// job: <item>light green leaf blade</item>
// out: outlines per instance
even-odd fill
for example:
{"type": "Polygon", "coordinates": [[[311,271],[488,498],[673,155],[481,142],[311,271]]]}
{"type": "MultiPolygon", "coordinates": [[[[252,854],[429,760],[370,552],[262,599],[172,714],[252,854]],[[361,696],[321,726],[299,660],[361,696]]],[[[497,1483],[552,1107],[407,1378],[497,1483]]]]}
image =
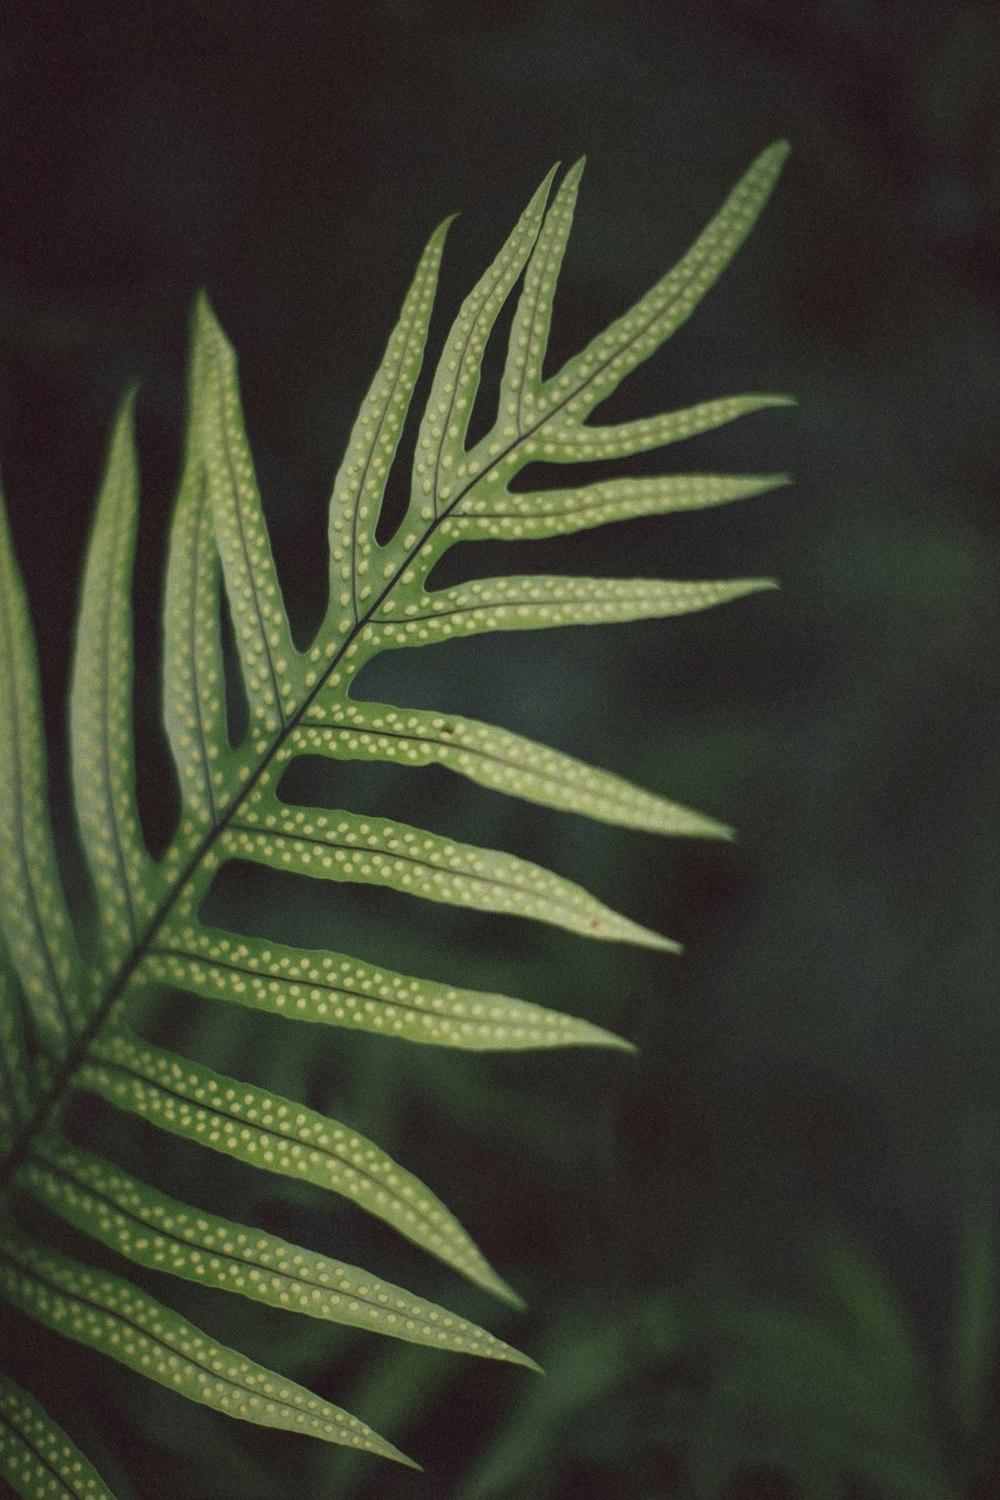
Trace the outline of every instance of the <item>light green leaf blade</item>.
{"type": "Polygon", "coordinates": [[[538,1368],[528,1357],[471,1322],[356,1267],[299,1247],[275,1236],[198,1209],[167,1196],[97,1156],[64,1143],[50,1140],[36,1144],[34,1155],[20,1169],[19,1184],[51,1210],[133,1262],[310,1317],[361,1328],[426,1346],[538,1368]]]}
{"type": "Polygon", "coordinates": [[[511,1302],[520,1301],[492,1269],[457,1221],[427,1187],[359,1133],[304,1106],[251,1085],[218,1074],[193,1060],[166,1052],[122,1031],[98,1042],[77,1075],[77,1082],[122,1108],[145,1117],[162,1128],[244,1162],[329,1189],[353,1201],[473,1281],[511,1302]]]}
{"type": "Polygon", "coordinates": [[[178,778],[184,815],[197,837],[216,824],[228,801],[226,767],[230,759],[225,708],[225,688],[219,613],[219,568],[207,471],[196,414],[205,356],[204,343],[193,337],[188,399],[189,407],[183,470],[169,537],[164,608],[164,720],[178,778]]]}
{"type": "Polygon", "coordinates": [[[483,485],[466,497],[442,523],[441,532],[450,541],[497,540],[528,540],[564,535],[619,521],[679,511],[701,509],[767,493],[790,482],[785,475],[750,475],[682,474],[643,479],[627,478],[608,480],[571,488],[489,494],[483,485]]]}
{"type": "Polygon", "coordinates": [[[513,416],[520,430],[526,430],[534,414],[533,407],[541,391],[543,366],[551,324],[553,297],[572,225],[577,193],[585,162],[582,157],[566,174],[547,212],[529,261],[522,290],[512,324],[506,364],[500,387],[500,411],[507,416],[513,416]]]}
{"type": "Polygon", "coordinates": [[[544,395],[551,413],[574,425],[616,389],[624,377],[650,356],[689,316],[732,259],[754,225],[775,184],[790,147],[780,140],[762,152],[730,193],[725,203],[681,261],[626,313],[595,338],[545,383],[544,395]]]}
{"type": "Polygon", "coordinates": [[[0,1476],[25,1500],[103,1500],[115,1499],[89,1461],[37,1401],[6,1375],[0,1372],[0,1476]]]}
{"type": "Polygon", "coordinates": [[[280,591],[243,420],[234,350],[216,319],[204,293],[199,297],[195,315],[198,384],[195,390],[193,416],[206,468],[217,539],[251,717],[249,736],[258,754],[263,753],[272,734],[279,732],[295,713],[302,696],[301,670],[280,591]]]}
{"type": "Polygon", "coordinates": [[[139,976],[208,998],[221,999],[307,1021],[336,1025],[411,1041],[474,1050],[525,1050],[577,1045],[633,1049],[619,1037],[582,1020],[499,994],[484,993],[402,975],[335,953],[305,950],[181,923],[170,929],[146,955],[139,976]]]}
{"type": "Polygon", "coordinates": [[[625,942],[666,951],[678,951],[677,945],[608,908],[582,888],[533,863],[500,851],[482,849],[406,825],[335,810],[292,806],[261,796],[229,824],[220,842],[225,857],[251,860],[277,869],[333,881],[380,885],[437,902],[543,921],[594,939],[625,942]]]}
{"type": "Polygon", "coordinates": [[[404,540],[409,528],[427,526],[465,482],[463,471],[465,440],[481,375],[482,358],[490,332],[536,241],[554,172],[554,167],[539,187],[494,261],[463,303],[447,337],[418,434],[413,470],[412,499],[401,529],[404,540]]]}
{"type": "Polygon", "coordinates": [[[409,766],[441,765],[495,791],[563,811],[575,812],[600,821],[666,835],[725,837],[731,833],[724,825],[543,745],[493,725],[459,716],[359,701],[320,694],[290,739],[299,754],[325,755],[335,759],[387,761],[409,766]]]}
{"type": "MultiPolygon", "coordinates": [[[[387,482],[421,366],[436,290],[445,237],[452,218],[438,226],[427,245],[380,366],[353,427],[348,447],[334,482],[329,519],[330,563],[330,606],[318,639],[329,641],[356,623],[373,590],[378,591],[385,583],[378,560],[398,549],[380,547],[374,536],[381,509],[387,482]]],[[[317,646],[310,659],[318,663],[323,655],[317,646]]]]}
{"type": "Polygon", "coordinates": [[[7,1232],[0,1239],[0,1285],[14,1305],[39,1322],[105,1354],[183,1396],[238,1419],[353,1447],[417,1468],[413,1462],[359,1420],[284,1377],[257,1364],[212,1339],[181,1316],[122,1278],[84,1266],[57,1251],[44,1249],[20,1235],[7,1232]]]}
{"type": "Polygon", "coordinates": [[[484,487],[496,486],[502,477],[508,482],[529,460],[563,463],[604,461],[628,457],[692,438],[759,411],[795,405],[793,398],[776,394],[754,394],[713,399],[671,412],[612,425],[564,424],[547,423],[476,482],[476,494],[481,497],[484,487]]]}
{"type": "Polygon", "coordinates": [[[710,608],[777,585],[770,579],[671,581],[655,579],[603,579],[539,575],[477,579],[454,587],[416,595],[397,619],[384,606],[361,636],[368,651],[432,644],[486,632],[611,623],[679,615],[710,608]]]}
{"type": "Polygon", "coordinates": [[[79,989],[79,961],[54,849],[48,801],[45,742],[35,644],[22,577],[14,555],[5,506],[0,495],[0,704],[4,705],[0,718],[0,923],[12,963],[19,976],[41,1043],[57,1056],[63,1052],[72,1029],[84,1021],[79,989]]]}
{"type": "Polygon", "coordinates": [[[143,837],[136,806],[132,691],[133,676],[131,585],[137,522],[138,472],[133,425],[135,390],[127,393],[116,419],[86,558],[70,696],[70,725],[73,780],[78,821],[97,900],[98,922],[105,954],[117,957],[135,944],[142,927],[154,908],[158,887],[143,837]]]}

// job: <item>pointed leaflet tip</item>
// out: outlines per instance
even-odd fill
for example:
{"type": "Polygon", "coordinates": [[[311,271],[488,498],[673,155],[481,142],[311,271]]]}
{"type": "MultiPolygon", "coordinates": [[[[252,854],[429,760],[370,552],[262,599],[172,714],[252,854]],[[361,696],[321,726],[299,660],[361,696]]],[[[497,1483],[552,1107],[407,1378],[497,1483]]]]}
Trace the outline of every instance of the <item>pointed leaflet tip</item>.
{"type": "MultiPolygon", "coordinates": [[[[747,176],[759,174],[766,179],[768,175],[772,176],[772,187],[778,178],[791,149],[788,139],[780,138],[760,152],[748,170],[747,176]]],[[[767,189],[768,194],[772,188],[767,189]]]]}
{"type": "Polygon", "coordinates": [[[442,219],[434,230],[428,241],[428,248],[440,246],[443,242],[451,226],[461,215],[461,211],[457,210],[442,219]]]}
{"type": "Polygon", "coordinates": [[[489,1266],[489,1277],[481,1275],[477,1278],[479,1284],[517,1311],[522,1312],[527,1310],[527,1302],[489,1266]]]}
{"type": "Polygon", "coordinates": [[[219,324],[206,288],[201,286],[196,293],[191,306],[190,319],[190,338],[192,350],[196,350],[200,339],[210,330],[219,328],[219,324]]]}
{"type": "Polygon", "coordinates": [[[142,834],[135,798],[133,707],[132,584],[138,511],[139,473],[134,428],[135,385],[131,386],[122,400],[110,443],[86,556],[70,689],[70,749],[78,822],[91,875],[101,898],[100,936],[108,957],[120,951],[123,941],[134,941],[141,919],[152,908],[152,868],[142,834]]]}

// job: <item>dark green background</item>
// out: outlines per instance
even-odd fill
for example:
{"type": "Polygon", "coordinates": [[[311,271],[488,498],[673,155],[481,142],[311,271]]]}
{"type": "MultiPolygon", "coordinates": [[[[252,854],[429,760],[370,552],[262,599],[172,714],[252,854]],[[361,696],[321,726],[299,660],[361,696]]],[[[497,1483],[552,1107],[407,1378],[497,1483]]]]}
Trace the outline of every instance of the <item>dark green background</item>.
{"type": "MultiPolygon", "coordinates": [[[[436,338],[553,160],[590,160],[557,304],[554,350],[568,354],[631,302],[683,251],[758,149],[786,135],[794,152],[761,226],[696,316],[605,408],[611,421],[740,391],[788,390],[800,401],[629,467],[792,471],[795,487],[720,511],[610,529],[563,543],[456,558],[456,566],[679,576],[778,575],[784,590],[686,620],[470,642],[372,669],[371,694],[477,714],[539,737],[720,817],[740,830],[737,845],[676,845],[515,805],[431,773],[302,772],[298,788],[533,856],[687,945],[680,961],[393,899],[228,875],[215,898],[231,922],[563,1007],[628,1034],[641,1053],[477,1059],[323,1036],[179,1000],[150,1020],[166,1040],[350,1119],[430,1181],[532,1304],[525,1319],[503,1315],[348,1210],[276,1189],[142,1135],[111,1143],[183,1197],[245,1214],[470,1311],[550,1364],[544,1418],[526,1413],[533,1478],[499,1476],[489,1493],[525,1500],[633,1500],[688,1493],[686,1421],[697,1424],[704,1369],[670,1342],[670,1289],[809,1306],[816,1236],[836,1229],[864,1248],[894,1287],[933,1390],[948,1353],[960,1225],[970,1203],[991,1222],[998,1129],[998,465],[1000,397],[1000,124],[995,104],[1000,28],[995,4],[556,0],[480,5],[179,0],[172,5],[32,4],[0,19],[0,431],[4,484],[38,622],[60,828],[75,879],[64,772],[63,706],[79,564],[106,434],[121,387],[137,376],[144,493],[138,580],[140,793],[152,841],[166,836],[175,796],[157,717],[161,553],[179,454],[187,310],[204,283],[239,351],[251,440],[295,627],[301,640],[323,604],[325,503],[346,436],[427,234],[447,212],[463,211],[448,240],[436,338]],[[687,1404],[673,1439],[665,1417],[680,1390],[687,1404]]],[[[470,1496],[481,1457],[519,1409],[531,1376],[359,1340],[160,1286],[217,1332],[357,1410],[427,1465],[418,1479],[222,1423],[83,1354],[40,1341],[32,1375],[127,1497],[470,1496]]],[[[994,1494],[996,1452],[941,1440],[957,1490],[994,1494]]],[[[786,1493],[748,1450],[737,1493],[786,1493]]]]}

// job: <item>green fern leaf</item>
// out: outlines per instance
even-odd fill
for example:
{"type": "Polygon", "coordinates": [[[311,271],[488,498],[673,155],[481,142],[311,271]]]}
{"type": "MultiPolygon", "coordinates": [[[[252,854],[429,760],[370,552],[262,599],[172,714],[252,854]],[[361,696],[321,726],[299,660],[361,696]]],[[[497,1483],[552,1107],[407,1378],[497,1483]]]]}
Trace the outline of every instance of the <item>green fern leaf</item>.
{"type": "Polygon", "coordinates": [[[515,856],[469,846],[408,826],[337,811],[288,806],[262,796],[238,821],[234,819],[221,842],[224,854],[324,879],[384,885],[431,900],[487,911],[534,917],[582,934],[666,949],[678,946],[616,914],[576,885],[515,856]]]}
{"type": "MultiPolygon", "coordinates": [[[[223,659],[219,627],[219,565],[206,469],[197,428],[190,421],[186,437],[185,461],[172,524],[167,560],[164,617],[164,719],[182,793],[182,817],[178,832],[163,860],[173,883],[185,852],[193,851],[207,832],[216,828],[236,780],[235,758],[229,747],[226,726],[223,659]]],[[[200,384],[201,345],[192,349],[191,397],[200,384]]]]}
{"type": "Polygon", "coordinates": [[[42,1496],[57,1500],[115,1500],[90,1463],[33,1397],[0,1371],[0,1474],[24,1500],[39,1500],[42,1496]]]}
{"type": "Polygon", "coordinates": [[[119,1031],[94,1043],[78,1074],[78,1083],[122,1108],[148,1118],[162,1128],[244,1162],[323,1187],[348,1197],[476,1282],[517,1305],[520,1300],[492,1270],[454,1217],[424,1185],[359,1133],[298,1103],[216,1073],[208,1068],[119,1031]]]}
{"type": "MultiPolygon", "coordinates": [[[[388,541],[377,536],[386,484],[421,367],[448,223],[432,234],[357,420],[330,499],[330,604],[315,640],[300,652],[289,628],[244,426],[234,352],[203,296],[195,307],[184,466],[169,541],[164,619],[164,719],[182,798],[178,828],[159,861],[146,850],[135,802],[130,590],[139,490],[130,394],[116,422],[87,554],[71,691],[71,749],[76,810],[97,913],[96,931],[76,937],[63,894],[48,813],[44,742],[34,642],[5,514],[0,514],[0,927],[11,968],[0,957],[0,1206],[30,1196],[125,1260],[279,1306],[432,1345],[531,1366],[531,1360],[478,1327],[367,1272],[177,1201],[59,1137],[58,1119],[81,1088],[209,1150],[339,1193],[494,1294],[519,1302],[433,1191],[349,1125],[160,1048],[125,1029],[130,1002],[146,988],[168,984],[197,996],[423,1043],[481,1049],[629,1045],[598,1027],[517,999],[396,973],[345,955],[217,931],[201,922],[201,906],[224,862],[240,859],[327,881],[370,884],[482,911],[539,919],[591,938],[677,948],[564,878],[507,852],[479,848],[372,815],[290,805],[277,795],[284,768],[303,755],[444,765],[494,791],[649,832],[724,837],[724,825],[501,728],[474,720],[359,701],[351,693],[356,674],[379,652],[502,630],[623,621],[699,611],[771,586],[767,579],[679,582],[524,575],[433,588],[430,572],[458,539],[529,539],[765,493],[782,477],[691,474],[516,493],[509,486],[527,464],[628,456],[705,431],[786,398],[729,397],[636,422],[592,427],[590,412],[687,317],[743,240],[772,187],[786,149],[779,144],[761,155],[688,255],[633,308],[552,376],[543,373],[554,296],[583,164],[568,172],[549,207],[550,173],[452,323],[419,426],[409,502],[388,541]],[[522,276],[493,425],[470,449],[466,441],[486,345],[505,302],[522,276]],[[220,625],[222,579],[250,718],[240,744],[229,744],[220,625]]],[[[409,1462],[358,1420],[224,1347],[120,1277],[86,1267],[47,1244],[45,1221],[31,1233],[12,1224],[0,1243],[0,1290],[19,1311],[218,1411],[409,1462]]],[[[52,1493],[107,1493],[29,1396],[0,1387],[0,1461],[15,1488],[48,1461],[52,1493]]]]}
{"type": "Polygon", "coordinates": [[[228,1349],[124,1279],[85,1267],[57,1251],[41,1248],[21,1234],[0,1234],[0,1286],[11,1303],[43,1324],[104,1353],[166,1387],[231,1416],[273,1428],[310,1434],[417,1466],[355,1418],[292,1382],[228,1349]]]}
{"type": "Polygon", "coordinates": [[[13,553],[5,505],[0,496],[0,701],[5,706],[0,718],[0,921],[10,956],[20,978],[41,1044],[56,1058],[63,1056],[73,1029],[84,1017],[80,963],[55,856],[48,809],[45,748],[36,654],[23,583],[13,553]]]}
{"type": "Polygon", "coordinates": [[[135,1263],[229,1291],[278,1308],[287,1308],[312,1317],[379,1332],[426,1346],[479,1355],[538,1369],[533,1360],[474,1324],[352,1266],[316,1254],[273,1236],[176,1201],[92,1154],[55,1140],[38,1141],[20,1176],[21,1185],[55,1213],[135,1263]]]}
{"type": "Polygon", "coordinates": [[[423,255],[377,375],[363,403],[333,487],[329,517],[330,573],[330,605],[320,636],[333,641],[340,617],[356,623],[373,586],[374,524],[380,512],[385,488],[422,362],[449,218],[436,229],[423,255]]]}
{"type": "Polygon", "coordinates": [[[389,761],[409,766],[440,764],[488,788],[563,811],[575,812],[606,822],[662,834],[726,837],[730,832],[724,825],[533,741],[488,724],[456,716],[353,700],[327,705],[321,694],[291,738],[295,752],[341,759],[389,761]]]}
{"type": "Polygon", "coordinates": [[[365,652],[441,642],[485,632],[618,622],[683,614],[711,607],[775,585],[767,580],[676,582],[643,579],[625,580],[532,575],[478,580],[459,586],[427,593],[412,587],[402,592],[402,618],[390,617],[388,600],[361,633],[360,642],[365,652]]]}
{"type": "Polygon", "coordinates": [[[223,999],[296,1019],[338,1025],[417,1042],[444,1044],[474,1050],[516,1050],[571,1045],[593,1045],[633,1050],[630,1044],[591,1023],[507,996],[467,990],[403,975],[330,952],[298,949],[275,943],[259,944],[232,934],[193,925],[148,951],[142,967],[144,976],[206,998],[223,999]]]}
{"type": "Polygon", "coordinates": [[[71,690],[71,728],[75,798],[84,848],[88,857],[110,978],[115,976],[120,954],[134,948],[162,893],[142,837],[136,804],[132,720],[132,664],[131,579],[138,513],[138,471],[133,429],[134,392],[129,392],[116,423],[87,556],[77,634],[77,648],[71,690]]]}

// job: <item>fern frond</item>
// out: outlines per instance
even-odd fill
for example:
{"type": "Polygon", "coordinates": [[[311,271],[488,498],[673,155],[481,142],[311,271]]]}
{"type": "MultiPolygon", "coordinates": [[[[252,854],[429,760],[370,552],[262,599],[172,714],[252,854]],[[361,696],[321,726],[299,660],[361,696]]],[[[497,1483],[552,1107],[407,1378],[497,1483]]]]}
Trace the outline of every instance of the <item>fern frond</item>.
{"type": "MultiPolygon", "coordinates": [[[[59,1136],[58,1119],[79,1089],[215,1152],[343,1195],[496,1296],[519,1302],[434,1192],[349,1125],[154,1045],[126,1029],[130,1002],[146,988],[167,984],[201,997],[423,1043],[481,1050],[629,1045],[595,1025],[514,998],[396,973],[340,953],[303,949],[206,927],[200,910],[223,863],[237,859],[327,881],[372,884],[460,907],[548,922],[584,936],[674,951],[678,947],[561,876],[507,852],[473,846],[375,815],[292,805],[277,795],[285,768],[302,755],[443,765],[493,791],[647,832],[726,837],[725,825],[500,727],[451,715],[361,701],[351,694],[356,676],[377,653],[497,631],[634,620],[698,611],[771,587],[769,580],[677,581],[523,575],[432,587],[431,569],[456,540],[545,538],[631,518],[727,502],[772,489],[782,476],[689,474],[517,492],[509,487],[526,465],[631,456],[785,401],[775,396],[728,397],[635,422],[590,426],[591,411],[688,316],[745,237],[773,184],[786,149],[780,143],[760,156],[689,254],[634,307],[550,377],[543,373],[554,297],[583,165],[570,169],[547,208],[554,171],[542,183],[491,265],[462,304],[445,341],[418,430],[409,500],[392,535],[378,539],[384,492],[423,359],[448,223],[432,234],[353,430],[329,503],[330,601],[317,637],[300,652],[290,630],[242,416],[235,353],[203,295],[195,308],[183,473],[169,539],[164,618],[164,719],[181,793],[179,826],[156,862],[145,847],[135,800],[131,583],[139,487],[130,393],[116,421],[88,548],[71,688],[72,773],[77,817],[94,896],[96,931],[76,938],[62,890],[50,824],[36,652],[5,513],[0,514],[0,928],[11,962],[0,959],[0,1206],[20,1192],[131,1262],[310,1315],[530,1367],[529,1358],[467,1321],[353,1266],[180,1202],[59,1136]],[[466,446],[485,348],[504,304],[521,278],[494,421],[480,441],[466,446]],[[230,744],[220,627],[222,580],[250,717],[240,744],[230,744]]],[[[0,1241],[0,1290],[23,1313],[220,1412],[410,1462],[361,1422],[221,1345],[123,1278],[82,1265],[47,1243],[12,1222],[0,1241]]],[[[52,1493],[106,1494],[98,1479],[23,1392],[0,1386],[0,1466],[15,1488],[49,1462],[52,1493]]]]}
{"type": "Polygon", "coordinates": [[[763,394],[716,398],[691,407],[645,419],[603,426],[583,424],[572,427],[547,423],[541,430],[532,456],[556,463],[591,462],[619,459],[673,444],[716,429],[744,416],[768,409],[794,405],[793,399],[780,395],[763,394]]]}
{"type": "Polygon", "coordinates": [[[340,617],[357,622],[373,585],[372,564],[377,554],[373,528],[381,510],[385,489],[423,359],[446,233],[452,221],[451,217],[438,226],[425,249],[382,362],[352,430],[345,456],[335,478],[329,512],[330,604],[319,638],[332,639],[340,617]]]}

